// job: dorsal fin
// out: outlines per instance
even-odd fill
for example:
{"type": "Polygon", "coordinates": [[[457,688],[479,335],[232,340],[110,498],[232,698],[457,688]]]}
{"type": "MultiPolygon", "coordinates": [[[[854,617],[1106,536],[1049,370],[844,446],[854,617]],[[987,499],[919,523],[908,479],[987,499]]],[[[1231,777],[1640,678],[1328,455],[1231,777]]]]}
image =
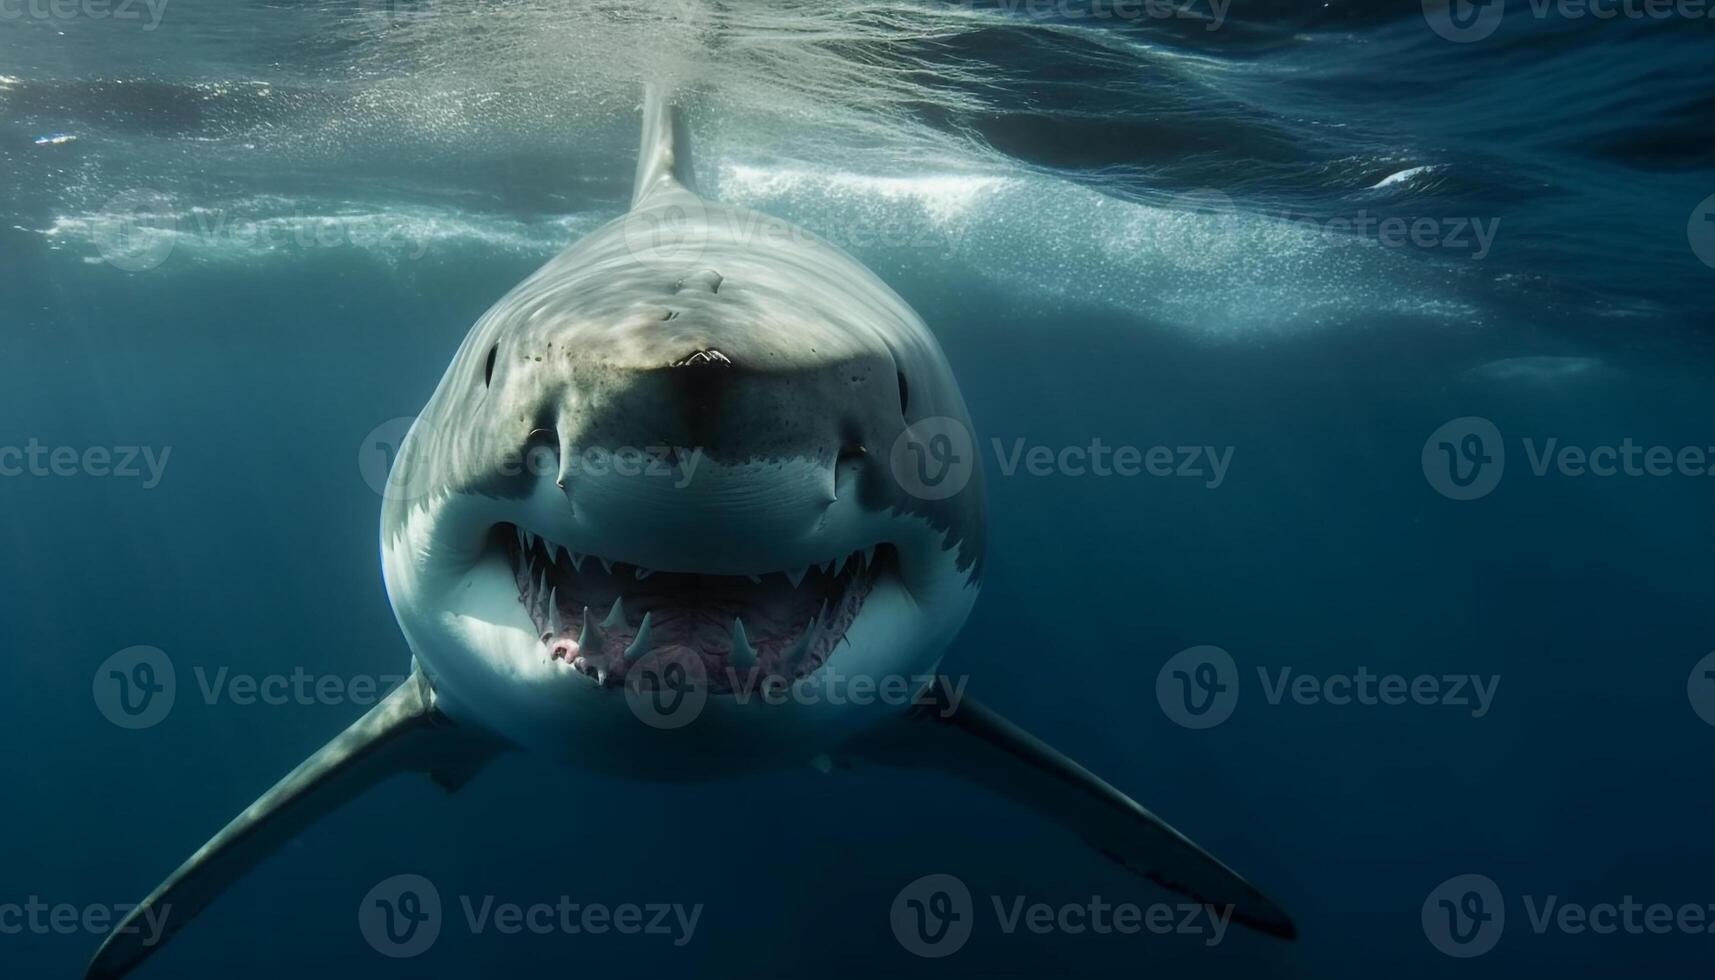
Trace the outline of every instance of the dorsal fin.
{"type": "Polygon", "coordinates": [[[678,189],[695,193],[688,130],[671,87],[657,83],[648,83],[645,90],[642,135],[632,205],[635,210],[650,196],[668,189],[678,189]]]}

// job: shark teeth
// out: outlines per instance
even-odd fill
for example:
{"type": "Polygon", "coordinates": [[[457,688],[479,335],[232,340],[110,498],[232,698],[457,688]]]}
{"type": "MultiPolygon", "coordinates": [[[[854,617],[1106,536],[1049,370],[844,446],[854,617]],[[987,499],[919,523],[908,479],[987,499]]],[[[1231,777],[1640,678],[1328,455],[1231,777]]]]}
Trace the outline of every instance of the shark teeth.
{"type": "Polygon", "coordinates": [[[621,683],[629,669],[655,652],[702,657],[719,689],[790,684],[817,671],[849,637],[846,630],[856,617],[875,577],[868,570],[891,567],[893,552],[887,547],[873,545],[775,572],[673,572],[578,552],[517,526],[508,526],[502,538],[511,552],[521,602],[551,661],[605,687],[621,683]],[[730,646],[704,625],[717,608],[728,618],[730,646]],[[624,595],[632,596],[632,615],[645,608],[636,627],[629,620],[624,595]],[[590,560],[595,557],[608,577],[604,580],[590,560]]]}
{"type": "Polygon", "coordinates": [[[583,625],[578,642],[582,655],[581,659],[596,655],[601,653],[604,645],[604,637],[595,623],[586,605],[583,609],[583,625]]]}
{"type": "Polygon", "coordinates": [[[642,621],[635,639],[625,652],[624,657],[627,663],[634,663],[650,650],[652,639],[651,635],[652,613],[646,613],[642,621]]]}
{"type": "Polygon", "coordinates": [[[750,644],[744,628],[742,616],[734,619],[732,631],[732,647],[729,659],[733,665],[742,668],[754,667],[759,663],[757,653],[750,644]]]}
{"type": "Polygon", "coordinates": [[[813,638],[817,632],[821,617],[820,612],[816,617],[812,618],[804,631],[793,644],[782,656],[783,662],[789,665],[794,665],[801,661],[808,651],[813,638]]]}
{"type": "Polygon", "coordinates": [[[622,628],[627,625],[623,605],[623,597],[616,597],[608,614],[600,625],[605,628],[612,629],[622,628]]]}

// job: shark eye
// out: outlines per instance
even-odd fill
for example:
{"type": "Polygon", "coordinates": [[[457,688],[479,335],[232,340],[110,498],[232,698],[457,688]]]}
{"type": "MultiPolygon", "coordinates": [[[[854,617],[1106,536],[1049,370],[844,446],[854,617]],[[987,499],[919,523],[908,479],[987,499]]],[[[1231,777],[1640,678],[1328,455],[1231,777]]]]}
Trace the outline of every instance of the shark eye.
{"type": "Polygon", "coordinates": [[[907,381],[903,371],[899,371],[897,375],[899,394],[901,412],[902,416],[908,414],[909,402],[909,389],[907,381]]]}
{"type": "Polygon", "coordinates": [[[498,344],[495,344],[490,350],[487,356],[485,365],[484,378],[485,387],[490,386],[492,382],[492,378],[497,359],[498,349],[498,344]]]}

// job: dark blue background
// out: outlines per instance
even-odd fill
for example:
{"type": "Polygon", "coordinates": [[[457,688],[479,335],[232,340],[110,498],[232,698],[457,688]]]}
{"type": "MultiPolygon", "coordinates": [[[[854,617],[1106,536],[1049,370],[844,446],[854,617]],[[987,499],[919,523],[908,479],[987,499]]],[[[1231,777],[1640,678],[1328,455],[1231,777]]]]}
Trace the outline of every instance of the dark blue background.
{"type": "MultiPolygon", "coordinates": [[[[1216,186],[1315,212],[1319,180],[1361,186],[1386,174],[1340,170],[1351,146],[1327,131],[1289,133],[1305,113],[1411,139],[1452,171],[1405,213],[1499,214],[1514,222],[1471,322],[1370,312],[1298,330],[1196,333],[1115,309],[1069,268],[1063,293],[1008,290],[966,258],[862,253],[933,325],[960,376],[982,443],[1233,446],[1233,468],[1219,490],[1181,479],[1002,476],[988,456],[993,548],[983,600],[944,665],[981,698],[1129,792],[1277,897],[1303,932],[1290,946],[1236,931],[1212,951],[1193,938],[1002,935],[987,896],[1065,902],[1165,899],[1031,815],[933,774],[788,772],[690,788],[631,784],[509,757],[454,797],[414,779],[389,784],[312,829],[235,888],[140,975],[181,977],[664,976],[1517,976],[1708,976],[1715,936],[1534,935],[1520,901],[1715,903],[1707,758],[1715,733],[1687,704],[1686,674],[1714,645],[1711,478],[1535,478],[1519,441],[1715,445],[1707,343],[1711,273],[1684,248],[1684,219],[1715,183],[1709,174],[1706,25],[1511,25],[1493,45],[1460,49],[1432,41],[1410,4],[1387,14],[1285,12],[1275,33],[1220,35],[1205,56],[1280,59],[1319,71],[1266,106],[1241,78],[1226,92],[1166,87],[1191,116],[1067,84],[1065,131],[992,128],[1018,157],[1081,180],[1125,157],[1132,189],[1216,186]],[[470,936],[454,917],[429,955],[396,963],[372,953],[356,928],[359,899],[384,877],[427,874],[445,897],[706,904],[695,940],[470,936]],[[1480,720],[1455,707],[1268,706],[1253,669],[1289,665],[1302,672],[1476,673],[1501,677],[1494,709],[1480,720]],[[887,912],[902,885],[932,871],[958,875],[978,898],[977,934],[950,960],[918,960],[895,943],[887,912]],[[1468,871],[1489,875],[1508,897],[1508,927],[1497,949],[1474,961],[1445,958],[1423,936],[1419,907],[1439,882],[1468,871]],[[1492,496],[1462,504],[1436,494],[1419,468],[1423,440],[1445,420],[1489,417],[1508,438],[1509,472],[1492,496]],[[1230,650],[1247,685],[1232,720],[1206,732],[1178,727],[1155,702],[1155,674],[1172,653],[1202,643],[1230,650]],[[1470,372],[1501,357],[1588,356],[1601,366],[1569,378],[1501,380],[1470,372]],[[1209,146],[1163,140],[1183,118],[1224,122],[1209,146]],[[1282,39],[1307,24],[1329,32],[1325,46],[1289,48],[1282,39]],[[1112,136],[1155,118],[1154,141],[1112,136]]],[[[165,480],[0,479],[4,635],[0,693],[7,809],[0,831],[0,901],[132,902],[265,788],[357,715],[353,706],[203,705],[191,669],[388,675],[409,662],[379,582],[377,494],[362,479],[357,454],[375,425],[419,411],[471,321],[543,258],[463,246],[408,264],[332,249],[247,265],[180,262],[132,276],[15,228],[1,230],[0,444],[172,446],[165,480]],[[107,724],[90,697],[93,670],[114,651],[139,643],[166,649],[179,669],[179,704],[165,724],[135,733],[107,724]]],[[[97,936],[0,936],[6,976],[76,976],[97,936]]],[[[8,109],[9,133],[40,129],[58,109],[8,109]]],[[[595,208],[618,206],[625,173],[594,188],[595,208]]],[[[19,184],[11,202],[23,216],[47,211],[19,184]]]]}

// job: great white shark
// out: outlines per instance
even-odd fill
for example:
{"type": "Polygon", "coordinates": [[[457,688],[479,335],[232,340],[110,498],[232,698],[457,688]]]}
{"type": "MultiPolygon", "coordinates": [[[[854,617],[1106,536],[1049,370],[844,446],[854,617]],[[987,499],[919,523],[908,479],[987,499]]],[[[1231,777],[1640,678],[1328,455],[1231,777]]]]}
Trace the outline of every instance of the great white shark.
{"type": "Polygon", "coordinates": [[[498,753],[522,750],[628,777],[690,782],[768,767],[873,765],[940,770],[1012,800],[1071,830],[1105,856],[1162,887],[1225,910],[1240,924],[1286,939],[1296,934],[1289,916],[1248,882],[1121,792],[971,698],[935,670],[976,601],[985,563],[985,497],[980,466],[961,474],[954,493],[901,472],[896,446],[918,451],[971,423],[950,366],[921,318],[857,260],[802,229],[697,194],[682,116],[670,91],[649,87],[631,210],[567,249],[501,299],[475,325],[393,461],[383,508],[380,545],[387,593],[413,656],[410,679],[243,811],[166,879],[107,938],[86,971],[91,980],[126,975],[256,864],[318,818],[389,776],[414,771],[455,792],[498,753]],[[832,687],[861,677],[879,689],[915,684],[907,699],[838,697],[832,687]]]}

